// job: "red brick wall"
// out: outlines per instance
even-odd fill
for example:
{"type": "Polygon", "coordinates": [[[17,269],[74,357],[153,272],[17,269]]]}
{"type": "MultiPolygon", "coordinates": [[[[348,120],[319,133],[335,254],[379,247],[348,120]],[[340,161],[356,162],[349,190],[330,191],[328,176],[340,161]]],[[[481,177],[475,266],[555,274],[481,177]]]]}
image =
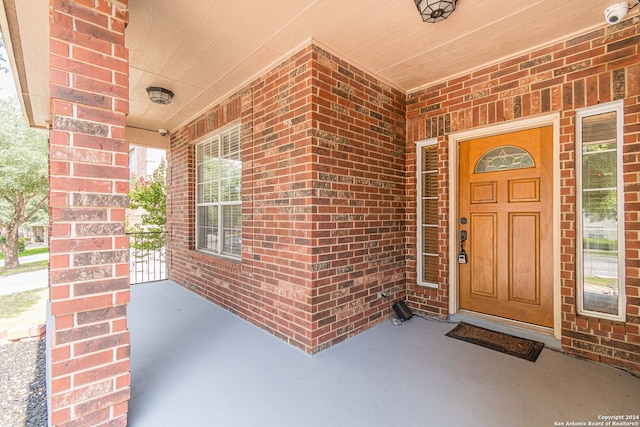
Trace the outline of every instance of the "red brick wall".
{"type": "Polygon", "coordinates": [[[314,229],[314,310],[313,317],[315,333],[314,348],[319,351],[387,318],[389,300],[404,299],[406,242],[405,237],[405,98],[404,94],[324,50],[316,48],[313,54],[317,61],[314,73],[314,85],[317,89],[316,124],[313,130],[316,159],[314,184],[317,190],[312,218],[314,229]],[[377,292],[387,292],[389,299],[377,299],[377,292]]]}
{"type": "MultiPolygon", "coordinates": [[[[442,219],[448,216],[447,137],[449,133],[552,112],[560,112],[561,234],[562,347],[566,352],[640,372],[640,254],[639,235],[640,147],[640,57],[639,53],[640,25],[634,17],[614,26],[608,26],[564,42],[560,42],[478,70],[408,95],[407,120],[409,154],[407,164],[409,168],[408,194],[412,194],[415,187],[415,153],[413,142],[432,137],[438,137],[440,158],[440,214],[442,219]],[[576,315],[576,219],[575,145],[575,109],[593,105],[624,98],[625,112],[624,165],[625,201],[627,322],[617,322],[576,315]]],[[[440,228],[440,287],[434,290],[415,286],[415,261],[411,262],[407,293],[413,307],[439,316],[448,315],[448,241],[447,226],[444,222],[440,228]]],[[[411,202],[410,239],[415,233],[415,199],[411,202]]]]}
{"type": "Polygon", "coordinates": [[[297,223],[291,222],[288,212],[304,203],[307,176],[296,176],[300,192],[294,195],[288,193],[293,174],[304,174],[309,159],[304,147],[305,130],[311,121],[305,116],[310,109],[308,52],[302,52],[196,119],[172,135],[169,155],[168,218],[169,271],[171,279],[258,325],[291,344],[308,351],[311,343],[310,310],[310,260],[306,258],[307,247],[303,244],[294,245],[295,226],[306,226],[305,216],[297,223]],[[243,197],[242,260],[235,261],[195,251],[195,141],[231,123],[242,123],[243,197]],[[297,170],[292,167],[297,161],[300,165],[297,170]],[[296,78],[289,78],[292,73],[298,74],[296,78]]]}
{"type": "Polygon", "coordinates": [[[127,1],[90,1],[52,0],[50,12],[50,84],[52,123],[50,135],[50,189],[49,202],[50,224],[50,264],[49,279],[52,322],[47,332],[51,347],[48,375],[52,383],[49,390],[51,425],[96,426],[107,422],[112,426],[126,426],[129,394],[129,332],[127,328],[126,305],[129,300],[129,245],[124,226],[125,209],[128,205],[128,145],[125,139],[125,121],[128,110],[128,52],[124,45],[124,28],[128,18],[127,1]]]}
{"type": "Polygon", "coordinates": [[[401,298],[404,287],[404,234],[402,209],[404,204],[404,95],[318,48],[309,46],[172,135],[169,165],[168,227],[169,231],[169,268],[172,279],[234,312],[307,352],[319,351],[379,321],[387,305],[376,297],[376,292],[386,289],[401,298]],[[195,251],[194,141],[236,120],[243,125],[243,237],[242,260],[233,261],[195,251]]]}

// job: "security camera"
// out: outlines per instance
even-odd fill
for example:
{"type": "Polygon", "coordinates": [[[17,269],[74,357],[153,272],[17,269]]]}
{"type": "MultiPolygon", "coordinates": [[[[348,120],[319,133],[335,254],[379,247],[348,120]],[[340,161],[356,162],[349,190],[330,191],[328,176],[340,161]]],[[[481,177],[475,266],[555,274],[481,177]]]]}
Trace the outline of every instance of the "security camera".
{"type": "Polygon", "coordinates": [[[625,2],[621,2],[613,5],[605,9],[604,14],[607,22],[612,25],[619,22],[625,18],[629,9],[629,4],[625,2]]]}
{"type": "Polygon", "coordinates": [[[159,134],[164,137],[165,136],[169,133],[168,132],[166,129],[158,129],[159,134]]]}

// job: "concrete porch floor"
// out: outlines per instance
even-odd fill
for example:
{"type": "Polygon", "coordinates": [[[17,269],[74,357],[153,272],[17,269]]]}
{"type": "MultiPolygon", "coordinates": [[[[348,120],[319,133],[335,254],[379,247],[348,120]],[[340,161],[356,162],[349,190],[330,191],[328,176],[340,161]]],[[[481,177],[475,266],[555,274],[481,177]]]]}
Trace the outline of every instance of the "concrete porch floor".
{"type": "Polygon", "coordinates": [[[395,326],[388,321],[340,344],[311,357],[170,281],[133,286],[128,312],[131,335],[132,394],[129,411],[129,425],[133,427],[188,426],[278,427],[404,426],[558,426],[568,422],[599,422],[605,416],[640,416],[640,379],[620,370],[571,357],[545,348],[536,363],[532,363],[444,336],[454,325],[415,317],[401,326],[395,326]]]}

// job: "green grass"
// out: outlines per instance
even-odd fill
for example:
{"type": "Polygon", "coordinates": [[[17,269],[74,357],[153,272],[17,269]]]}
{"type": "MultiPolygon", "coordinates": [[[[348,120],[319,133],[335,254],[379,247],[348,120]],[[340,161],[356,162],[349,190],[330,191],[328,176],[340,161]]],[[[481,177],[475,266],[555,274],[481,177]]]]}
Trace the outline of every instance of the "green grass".
{"type": "Polygon", "coordinates": [[[588,282],[595,285],[604,285],[608,286],[610,284],[614,284],[616,287],[617,285],[616,281],[610,278],[603,278],[592,276],[587,276],[589,277],[585,277],[585,282],[588,282]]]}
{"type": "Polygon", "coordinates": [[[617,256],[617,251],[593,250],[595,249],[585,249],[584,252],[585,254],[589,254],[603,256],[607,257],[616,258],[617,256]]]}
{"type": "Polygon", "coordinates": [[[39,301],[42,289],[35,289],[37,290],[32,290],[8,295],[0,296],[0,318],[7,319],[16,317],[30,308],[39,301]]]}
{"type": "MultiPolygon", "coordinates": [[[[19,257],[27,256],[31,255],[35,255],[44,253],[48,253],[49,249],[48,247],[41,247],[37,248],[27,249],[19,254],[19,257]]],[[[4,259],[4,255],[1,251],[0,254],[0,260],[4,259]]]]}
{"type": "Polygon", "coordinates": [[[37,261],[29,263],[19,265],[17,268],[9,270],[0,269],[0,277],[32,271],[44,269],[48,267],[48,260],[40,260],[42,261],[37,261]]]}

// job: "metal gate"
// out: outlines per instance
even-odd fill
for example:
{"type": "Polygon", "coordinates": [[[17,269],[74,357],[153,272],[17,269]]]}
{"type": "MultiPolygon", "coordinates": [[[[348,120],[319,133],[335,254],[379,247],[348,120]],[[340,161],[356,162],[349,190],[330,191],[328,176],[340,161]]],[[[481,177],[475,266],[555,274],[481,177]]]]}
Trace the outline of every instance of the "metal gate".
{"type": "Polygon", "coordinates": [[[130,284],[136,284],[163,280],[167,280],[166,261],[166,231],[158,232],[128,232],[127,234],[130,238],[130,284]]]}

